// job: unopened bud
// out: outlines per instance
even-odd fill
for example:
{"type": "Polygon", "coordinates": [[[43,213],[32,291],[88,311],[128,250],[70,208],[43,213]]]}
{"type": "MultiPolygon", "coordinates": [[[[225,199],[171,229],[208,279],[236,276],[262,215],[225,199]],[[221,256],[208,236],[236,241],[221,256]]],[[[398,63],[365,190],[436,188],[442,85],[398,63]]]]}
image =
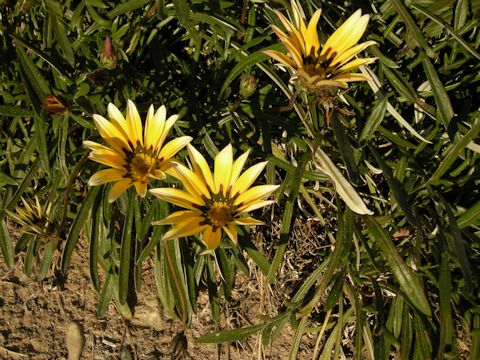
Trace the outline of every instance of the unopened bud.
{"type": "Polygon", "coordinates": [[[112,47],[111,41],[109,36],[107,36],[105,40],[104,47],[103,51],[100,56],[100,60],[106,69],[114,69],[116,66],[117,59],[112,47]]]}
{"type": "Polygon", "coordinates": [[[246,73],[242,75],[240,82],[240,93],[244,98],[248,98],[255,93],[257,87],[258,81],[253,75],[246,73]]]}
{"type": "Polygon", "coordinates": [[[59,98],[52,94],[46,96],[41,105],[44,110],[50,113],[55,114],[60,114],[66,111],[66,107],[62,101],[59,98]]]}

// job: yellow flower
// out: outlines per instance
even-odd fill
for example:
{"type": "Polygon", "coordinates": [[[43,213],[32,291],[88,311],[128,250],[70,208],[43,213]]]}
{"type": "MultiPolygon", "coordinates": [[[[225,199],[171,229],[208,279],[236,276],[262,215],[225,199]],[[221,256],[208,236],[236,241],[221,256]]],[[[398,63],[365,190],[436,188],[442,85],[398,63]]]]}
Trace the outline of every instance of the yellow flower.
{"type": "Polygon", "coordinates": [[[84,145],[92,150],[88,157],[92,160],[111,167],[110,169],[104,169],[97,172],[90,178],[89,185],[94,186],[116,181],[109,192],[108,197],[109,202],[113,202],[133,184],[138,194],[143,197],[145,196],[148,182],[152,179],[165,179],[165,171],[171,167],[171,158],[193,139],[189,136],[182,136],[164,144],[166,137],[179,116],[173,115],[166,119],[166,108],[162,105],[154,114],[154,108],[152,104],[148,110],[144,132],[142,134],[142,122],[138,112],[133,102],[128,99],[126,119],[112,103],[108,104],[108,113],[110,121],[97,114],[92,117],[102,137],[110,147],[90,141],[84,141],[84,145]]]}
{"type": "Polygon", "coordinates": [[[174,225],[172,229],[165,233],[163,239],[166,240],[190,236],[202,232],[202,241],[206,247],[205,253],[215,250],[219,246],[222,236],[222,231],[226,233],[233,243],[237,245],[237,225],[260,225],[264,223],[249,216],[246,213],[273,203],[273,200],[264,200],[277,189],[278,185],[260,185],[249,188],[264,169],[266,162],[258,163],[241,173],[250,151],[246,152],[233,161],[232,145],[227,145],[215,158],[213,175],[205,159],[190,143],[187,147],[190,160],[193,166],[193,171],[181,164],[174,162],[169,173],[182,182],[184,190],[172,188],[157,188],[149,191],[159,198],[186,209],[171,214],[164,219],[153,223],[157,225],[174,225]]]}
{"type": "Polygon", "coordinates": [[[290,22],[283,14],[276,10],[274,11],[286,29],[286,33],[273,24],[272,28],[288,51],[288,55],[272,50],[265,50],[264,53],[295,71],[293,79],[298,79],[305,88],[310,91],[316,91],[319,87],[330,86],[348,88],[348,82],[368,80],[365,75],[358,73],[350,72],[362,65],[372,63],[376,58],[353,58],[359,53],[369,46],[375,44],[374,40],[356,44],[365,32],[369,19],[369,15],[361,15],[360,9],[348,18],[328,39],[322,46],[317,31],[317,26],[321,13],[320,8],[316,11],[306,26],[302,15],[303,11],[297,1],[291,0],[294,22],[290,22]]]}
{"type": "Polygon", "coordinates": [[[50,219],[51,211],[51,202],[43,208],[37,196],[35,196],[35,202],[25,200],[22,196],[21,200],[23,204],[23,208],[17,207],[14,212],[16,213],[6,210],[7,214],[17,223],[22,226],[22,228],[25,232],[41,236],[50,234],[52,224],[50,219]]]}

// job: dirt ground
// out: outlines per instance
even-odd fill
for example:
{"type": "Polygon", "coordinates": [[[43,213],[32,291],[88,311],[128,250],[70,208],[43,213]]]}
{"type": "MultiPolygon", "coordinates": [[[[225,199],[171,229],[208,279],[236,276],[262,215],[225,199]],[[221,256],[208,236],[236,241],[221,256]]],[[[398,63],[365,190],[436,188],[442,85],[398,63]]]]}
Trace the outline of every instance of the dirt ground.
{"type": "MultiPolygon", "coordinates": [[[[96,313],[98,295],[90,280],[88,266],[88,250],[86,238],[81,238],[74,253],[66,280],[61,285],[52,274],[41,282],[36,281],[34,275],[28,278],[23,274],[22,256],[18,258],[14,271],[8,272],[0,258],[0,359],[70,359],[67,349],[66,338],[67,331],[77,330],[76,335],[85,338],[81,358],[86,359],[278,359],[287,359],[295,331],[289,325],[285,326],[277,341],[262,349],[260,336],[256,335],[240,342],[220,345],[194,343],[194,339],[215,331],[216,327],[211,317],[207,293],[201,293],[198,302],[198,310],[189,329],[183,329],[179,322],[168,318],[163,314],[156,296],[152,263],[147,261],[143,275],[144,283],[138,295],[132,321],[124,320],[117,312],[112,302],[104,316],[98,320],[96,313]],[[187,339],[187,353],[176,357],[171,351],[174,341],[183,339],[182,332],[187,339]]],[[[295,259],[296,250],[294,245],[287,250],[286,260],[280,270],[277,285],[259,289],[260,275],[255,266],[251,263],[251,277],[238,273],[232,299],[228,304],[224,304],[223,330],[256,324],[262,314],[273,316],[277,314],[282,302],[288,295],[301,275],[301,269],[307,269],[316,257],[295,259]],[[260,292],[265,295],[260,299],[260,292]]],[[[312,237],[311,224],[296,225],[294,235],[313,242],[313,250],[323,242],[317,233],[312,237]]],[[[316,337],[303,335],[298,359],[311,359],[316,337]]],[[[277,237],[279,231],[276,227],[263,233],[257,233],[257,241],[268,241],[267,237],[277,237]]],[[[266,255],[273,250],[266,248],[266,255]]]]}

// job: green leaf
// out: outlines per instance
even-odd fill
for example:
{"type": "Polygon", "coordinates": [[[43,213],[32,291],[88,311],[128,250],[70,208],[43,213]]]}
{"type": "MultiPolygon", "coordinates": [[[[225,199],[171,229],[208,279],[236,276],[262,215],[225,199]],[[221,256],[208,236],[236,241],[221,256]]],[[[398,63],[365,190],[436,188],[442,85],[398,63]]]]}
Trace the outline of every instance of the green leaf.
{"type": "Polygon", "coordinates": [[[135,10],[142,7],[147,4],[151,2],[151,0],[130,0],[126,2],[118,5],[106,15],[111,19],[115,19],[114,18],[127,13],[135,10]]]}
{"type": "Polygon", "coordinates": [[[19,59],[26,76],[27,81],[31,84],[38,98],[41,102],[48,95],[51,93],[50,88],[48,84],[37,67],[26,53],[22,47],[17,46],[16,49],[17,55],[19,59]]]}
{"type": "Polygon", "coordinates": [[[25,176],[22,182],[12,197],[7,203],[5,210],[12,210],[16,206],[22,195],[26,190],[30,184],[40,167],[40,160],[38,157],[31,165],[28,172],[25,176]]]}
{"type": "Polygon", "coordinates": [[[434,182],[442,177],[451,167],[454,162],[460,154],[473,139],[477,136],[480,131],[480,120],[477,120],[469,131],[457,142],[452,146],[450,146],[449,150],[441,161],[437,169],[434,173],[429,180],[429,182],[434,182]]]}
{"type": "Polygon", "coordinates": [[[47,276],[48,272],[51,267],[51,265],[53,258],[53,254],[56,249],[58,245],[58,240],[54,240],[47,243],[44,247],[44,251],[43,256],[37,276],[37,281],[41,281],[47,276]]]}
{"type": "Polygon", "coordinates": [[[216,344],[228,342],[232,342],[242,340],[261,331],[271,324],[275,324],[281,322],[291,314],[287,311],[280,314],[274,318],[269,320],[270,321],[265,321],[260,324],[242,328],[214,333],[195,339],[195,343],[212,343],[216,344]]]}
{"type": "Polygon", "coordinates": [[[14,117],[32,117],[34,114],[31,110],[22,108],[17,106],[5,105],[0,105],[0,115],[14,117]]]}
{"type": "Polygon", "coordinates": [[[372,137],[384,118],[387,107],[387,98],[383,96],[377,103],[373,109],[366,122],[363,128],[359,138],[359,142],[366,141],[372,137]]]}
{"type": "Polygon", "coordinates": [[[99,300],[97,306],[97,315],[100,319],[102,317],[104,313],[108,310],[108,306],[113,295],[113,289],[114,289],[112,280],[113,276],[111,272],[108,272],[101,292],[99,298],[99,300]]]}
{"type": "Polygon", "coordinates": [[[454,115],[453,108],[449,97],[433,65],[429,59],[426,56],[423,60],[423,64],[424,70],[433,92],[434,97],[437,107],[437,112],[446,129],[454,115]]]}
{"type": "Polygon", "coordinates": [[[457,218],[457,224],[459,228],[466,228],[464,227],[479,225],[480,223],[480,200],[479,200],[472,206],[457,218]]]}
{"type": "Polygon", "coordinates": [[[335,137],[337,141],[337,145],[347,170],[348,175],[350,180],[353,184],[358,185],[360,181],[360,179],[356,161],[354,155],[353,148],[350,141],[345,128],[339,118],[342,118],[341,114],[334,112],[331,120],[331,124],[335,137]]]}
{"type": "Polygon", "coordinates": [[[44,170],[49,174],[50,172],[50,162],[48,153],[47,138],[47,132],[44,119],[40,115],[36,115],[34,118],[35,134],[37,147],[44,170]]]}
{"type": "Polygon", "coordinates": [[[102,192],[98,192],[95,198],[92,209],[91,220],[91,225],[89,237],[90,237],[89,256],[89,262],[90,276],[93,284],[96,290],[100,290],[100,282],[98,272],[99,250],[100,244],[103,240],[105,230],[103,221],[102,192]]]}
{"type": "Polygon", "coordinates": [[[385,162],[375,148],[369,145],[369,148],[372,153],[383,171],[384,176],[395,199],[405,215],[407,219],[412,226],[417,227],[418,225],[418,221],[415,215],[411,206],[408,201],[408,195],[398,180],[394,176],[392,170],[385,162]]]}
{"type": "Polygon", "coordinates": [[[400,287],[407,297],[417,309],[427,316],[431,316],[431,310],[427,299],[424,292],[422,284],[418,277],[411,268],[407,266],[400,256],[390,237],[374,218],[370,217],[364,217],[369,230],[369,234],[376,242],[388,263],[391,270],[400,285],[400,287]]]}
{"type": "Polygon", "coordinates": [[[280,240],[276,248],[276,252],[269,271],[266,278],[266,282],[271,282],[275,279],[277,271],[284,259],[284,256],[288,242],[293,216],[293,212],[297,199],[305,168],[311,156],[308,152],[302,154],[292,181],[289,185],[289,197],[286,205],[285,206],[280,232],[280,240]]]}
{"type": "Polygon", "coordinates": [[[133,238],[132,227],[135,210],[134,202],[138,200],[137,193],[130,189],[129,193],[129,197],[127,214],[124,221],[122,234],[120,258],[119,271],[119,300],[121,304],[126,304],[129,288],[129,281],[131,257],[132,248],[131,250],[132,236],[133,238]]]}
{"type": "Polygon", "coordinates": [[[429,57],[436,57],[433,51],[430,47],[427,41],[418,27],[416,21],[412,17],[402,1],[398,0],[390,0],[391,3],[395,8],[405,24],[408,29],[411,33],[418,46],[422,48],[426,52],[429,57]]]}
{"type": "Polygon", "coordinates": [[[75,64],[75,56],[70,42],[67,35],[67,31],[61,19],[57,17],[53,17],[52,21],[53,20],[55,35],[58,41],[59,45],[63,52],[63,56],[68,62],[72,68],[75,64]]]}
{"type": "Polygon", "coordinates": [[[97,186],[91,188],[87,196],[82,204],[74,221],[73,222],[68,235],[65,246],[62,256],[61,265],[61,269],[64,274],[67,272],[70,262],[73,251],[77,243],[80,234],[84,226],[88,219],[90,211],[94,202],[94,200],[98,193],[101,187],[97,186]]]}
{"type": "Polygon", "coordinates": [[[4,261],[9,270],[13,270],[15,263],[13,247],[12,241],[9,234],[5,221],[2,218],[0,228],[0,249],[2,253],[4,261]]]}
{"type": "Polygon", "coordinates": [[[34,235],[29,234],[27,234],[31,236],[31,240],[28,244],[27,250],[24,261],[24,273],[28,278],[31,274],[33,269],[35,258],[37,254],[39,245],[40,242],[38,241],[34,235]]]}

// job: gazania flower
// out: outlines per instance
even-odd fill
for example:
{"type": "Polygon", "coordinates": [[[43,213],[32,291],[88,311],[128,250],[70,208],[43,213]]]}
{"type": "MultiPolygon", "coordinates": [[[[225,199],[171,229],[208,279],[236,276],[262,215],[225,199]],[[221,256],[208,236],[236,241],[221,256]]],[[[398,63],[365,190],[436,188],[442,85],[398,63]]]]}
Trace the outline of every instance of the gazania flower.
{"type": "Polygon", "coordinates": [[[166,240],[194,235],[202,232],[201,240],[206,246],[204,253],[215,250],[219,246],[222,236],[222,231],[226,233],[233,243],[237,245],[237,225],[260,225],[264,223],[246,215],[249,212],[272,203],[274,200],[265,200],[271,193],[277,189],[278,185],[260,185],[249,188],[264,169],[266,162],[258,163],[241,173],[250,151],[246,152],[233,161],[232,145],[227,145],[215,158],[213,175],[205,159],[191,144],[187,145],[189,157],[193,166],[193,171],[178,162],[173,163],[172,168],[169,172],[183,184],[184,190],[173,188],[157,188],[149,191],[159,198],[186,209],[172,213],[164,219],[153,223],[157,225],[174,224],[172,229],[165,233],[163,239],[166,240]]]}
{"type": "Polygon", "coordinates": [[[50,234],[52,225],[50,217],[51,213],[51,203],[45,206],[41,206],[39,199],[35,195],[35,202],[26,200],[22,197],[22,201],[23,207],[17,207],[14,212],[6,210],[7,214],[17,223],[21,226],[25,232],[41,236],[50,234]]]}
{"type": "Polygon", "coordinates": [[[144,132],[142,134],[142,122],[138,112],[133,102],[128,99],[126,119],[112,103],[108,104],[108,113],[110,121],[99,115],[93,115],[94,121],[102,137],[109,146],[102,145],[91,141],[84,141],[84,145],[92,151],[88,157],[92,160],[111,167],[97,172],[89,179],[89,186],[95,186],[111,182],[115,182],[108,194],[108,202],[113,202],[124,192],[133,185],[140,196],[145,197],[148,182],[153,179],[164,179],[165,171],[171,167],[171,158],[193,139],[189,136],[183,136],[170,141],[164,145],[167,135],[179,116],[173,115],[166,119],[166,109],[163,105],[155,112],[152,104],[148,110],[144,132]]]}
{"type": "Polygon", "coordinates": [[[266,50],[264,53],[295,71],[294,75],[308,91],[314,91],[323,86],[348,87],[348,82],[369,80],[364,74],[350,72],[360,66],[373,62],[376,58],[360,58],[354,59],[356,55],[375,42],[369,41],[357,44],[365,31],[369,20],[369,15],[361,15],[360,9],[348,18],[328,39],[325,44],[321,44],[317,30],[317,26],[321,13],[320,8],[316,11],[306,27],[303,15],[303,11],[297,1],[291,0],[294,22],[290,22],[283,14],[276,10],[274,11],[285,28],[286,33],[273,24],[272,28],[288,51],[288,55],[272,50],[266,50]]]}

